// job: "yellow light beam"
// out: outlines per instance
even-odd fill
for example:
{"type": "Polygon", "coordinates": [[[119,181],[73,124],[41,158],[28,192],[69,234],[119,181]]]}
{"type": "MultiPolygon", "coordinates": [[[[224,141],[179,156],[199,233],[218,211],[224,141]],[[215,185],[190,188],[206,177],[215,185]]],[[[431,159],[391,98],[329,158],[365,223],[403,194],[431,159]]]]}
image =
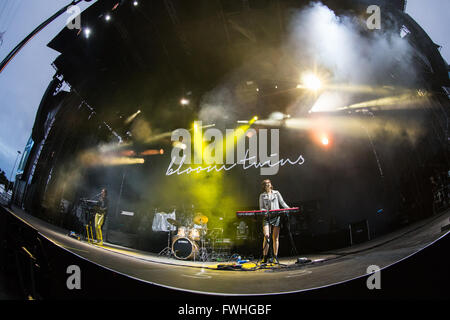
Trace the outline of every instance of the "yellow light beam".
{"type": "Polygon", "coordinates": [[[419,91],[419,93],[413,95],[408,93],[409,94],[402,94],[402,95],[386,97],[367,101],[362,102],[343,107],[336,109],[337,110],[343,110],[360,108],[371,107],[375,107],[398,106],[405,106],[416,103],[423,102],[426,97],[427,99],[428,94],[419,91]]]}

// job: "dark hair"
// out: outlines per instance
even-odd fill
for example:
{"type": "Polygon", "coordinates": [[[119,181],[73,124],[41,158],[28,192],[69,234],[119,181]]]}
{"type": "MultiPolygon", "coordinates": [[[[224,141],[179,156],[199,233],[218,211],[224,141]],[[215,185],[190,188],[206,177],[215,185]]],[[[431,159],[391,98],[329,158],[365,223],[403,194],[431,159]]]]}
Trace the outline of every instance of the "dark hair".
{"type": "Polygon", "coordinates": [[[265,189],[265,182],[268,181],[271,183],[271,180],[270,179],[266,179],[261,182],[262,192],[263,192],[267,191],[265,189]]]}

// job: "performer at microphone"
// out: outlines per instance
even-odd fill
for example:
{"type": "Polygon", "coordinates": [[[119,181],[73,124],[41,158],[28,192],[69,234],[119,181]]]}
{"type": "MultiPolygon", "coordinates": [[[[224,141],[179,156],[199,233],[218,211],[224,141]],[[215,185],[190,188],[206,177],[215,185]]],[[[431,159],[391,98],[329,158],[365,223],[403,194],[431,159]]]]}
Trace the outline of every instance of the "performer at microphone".
{"type": "MultiPolygon", "coordinates": [[[[273,252],[273,262],[278,264],[278,257],[277,259],[279,244],[279,238],[281,219],[280,215],[275,215],[271,216],[267,215],[263,220],[263,232],[264,236],[263,245],[263,256],[262,263],[267,263],[267,259],[269,248],[268,241],[270,237],[270,228],[272,228],[273,252]]],[[[262,181],[262,192],[259,198],[259,204],[260,210],[269,210],[280,209],[280,203],[283,208],[290,208],[284,201],[279,191],[274,190],[270,180],[268,179],[262,181]]]]}
{"type": "Polygon", "coordinates": [[[99,245],[103,245],[102,227],[107,213],[108,203],[107,195],[107,191],[104,187],[100,194],[99,200],[98,203],[98,210],[95,215],[95,222],[96,238],[97,242],[99,245]]]}

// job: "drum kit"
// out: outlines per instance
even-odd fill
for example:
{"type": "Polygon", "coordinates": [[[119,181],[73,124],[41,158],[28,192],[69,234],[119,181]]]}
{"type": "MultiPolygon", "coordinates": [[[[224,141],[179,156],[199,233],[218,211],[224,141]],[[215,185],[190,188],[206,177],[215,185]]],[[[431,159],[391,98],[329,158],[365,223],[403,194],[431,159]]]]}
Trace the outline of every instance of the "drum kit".
{"type": "Polygon", "coordinates": [[[169,235],[168,246],[158,254],[161,255],[165,255],[169,257],[174,257],[181,260],[190,260],[209,261],[220,254],[215,250],[216,244],[223,236],[223,229],[219,228],[207,229],[208,217],[198,212],[191,221],[183,223],[174,219],[167,218],[168,223],[176,227],[176,234],[172,236],[172,231],[169,231],[169,235]]]}

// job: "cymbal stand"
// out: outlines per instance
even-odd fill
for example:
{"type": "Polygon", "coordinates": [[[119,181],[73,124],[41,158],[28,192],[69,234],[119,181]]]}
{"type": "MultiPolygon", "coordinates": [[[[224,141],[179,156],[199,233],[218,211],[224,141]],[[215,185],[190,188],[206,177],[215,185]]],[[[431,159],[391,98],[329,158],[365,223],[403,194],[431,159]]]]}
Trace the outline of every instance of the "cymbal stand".
{"type": "Polygon", "coordinates": [[[171,236],[172,232],[169,228],[168,235],[168,242],[167,247],[160,251],[158,255],[163,255],[168,257],[172,257],[173,253],[172,249],[170,243],[171,245],[171,236]]]}
{"type": "Polygon", "coordinates": [[[201,261],[206,262],[204,261],[208,261],[209,257],[209,255],[206,248],[205,247],[205,237],[204,232],[202,229],[202,233],[200,237],[201,248],[200,249],[200,257],[199,257],[201,261]]]}
{"type": "MultiPolygon", "coordinates": [[[[211,239],[212,239],[211,243],[212,249],[211,255],[211,259],[213,259],[217,260],[220,256],[220,252],[217,251],[216,250],[217,239],[220,235],[220,228],[217,228],[213,229],[210,235],[211,239]]],[[[220,249],[217,249],[218,250],[220,251],[220,249]]],[[[223,234],[222,236],[223,239],[223,234]]],[[[222,232],[223,233],[223,229],[222,232]]]]}

